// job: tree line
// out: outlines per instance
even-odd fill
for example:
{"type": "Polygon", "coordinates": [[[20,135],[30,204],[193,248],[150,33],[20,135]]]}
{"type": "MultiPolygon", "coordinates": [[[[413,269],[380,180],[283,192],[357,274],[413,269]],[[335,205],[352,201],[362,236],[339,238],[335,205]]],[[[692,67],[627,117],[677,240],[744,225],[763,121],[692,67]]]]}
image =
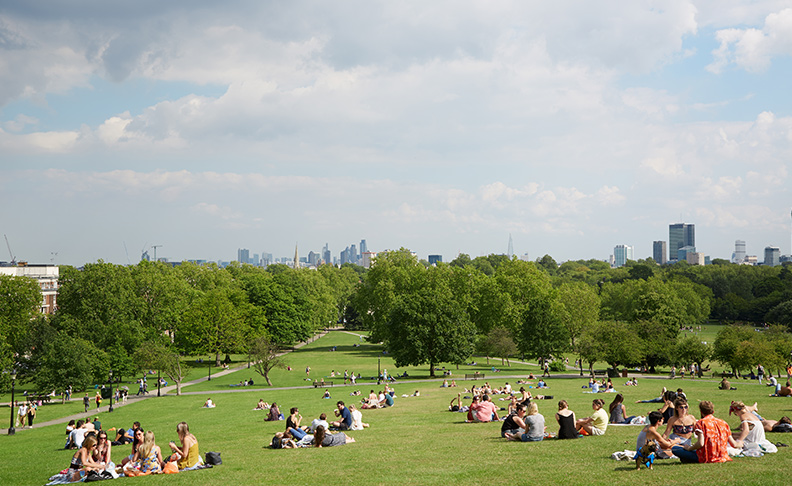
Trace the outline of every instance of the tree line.
{"type": "MultiPolygon", "coordinates": [[[[373,342],[382,342],[398,366],[428,364],[432,375],[438,363],[463,363],[475,355],[498,357],[505,362],[511,357],[545,359],[571,353],[590,369],[600,362],[615,366],[645,366],[652,371],[662,365],[700,363],[713,358],[738,372],[762,364],[771,369],[785,365],[792,347],[788,331],[792,321],[792,274],[788,267],[747,267],[716,260],[714,265],[700,267],[681,264],[660,267],[649,259],[614,269],[597,260],[557,263],[547,255],[532,263],[496,255],[472,259],[464,253],[450,263],[432,266],[403,250],[381,254],[368,271],[355,265],[322,266],[317,270],[296,270],[279,264],[263,268],[236,264],[228,266],[142,262],[131,267],[99,262],[77,268],[61,266],[58,308],[53,316],[38,315],[40,292],[32,279],[0,276],[0,370],[16,370],[20,378],[34,383],[40,390],[61,392],[67,385],[79,389],[106,380],[111,369],[115,376],[131,376],[143,369],[159,369],[179,386],[184,373],[180,356],[212,354],[218,367],[224,353],[248,353],[266,379],[268,371],[281,364],[274,357],[279,349],[310,337],[317,331],[341,319],[348,328],[369,329],[373,342]],[[747,326],[727,326],[713,343],[703,343],[695,335],[681,336],[680,330],[712,322],[776,323],[760,333],[747,326]]],[[[0,374],[0,386],[7,388],[10,373],[0,374]]]]}

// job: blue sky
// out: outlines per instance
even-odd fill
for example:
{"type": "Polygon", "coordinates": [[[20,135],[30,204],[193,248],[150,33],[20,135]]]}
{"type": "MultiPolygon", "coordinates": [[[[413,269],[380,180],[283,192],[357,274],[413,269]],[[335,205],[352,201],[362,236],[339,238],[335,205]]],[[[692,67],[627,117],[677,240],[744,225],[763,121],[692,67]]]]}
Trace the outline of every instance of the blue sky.
{"type": "Polygon", "coordinates": [[[764,247],[773,244],[789,255],[792,230],[789,170],[792,159],[792,100],[787,91],[792,72],[792,9],[787,1],[735,1],[403,2],[239,1],[222,5],[201,1],[113,3],[82,0],[63,8],[37,0],[0,4],[0,224],[19,260],[79,264],[99,260],[126,263],[125,243],[134,263],[145,246],[159,243],[158,255],[172,259],[232,260],[238,247],[285,257],[329,246],[334,255],[364,237],[373,251],[406,246],[421,255],[442,254],[449,261],[462,251],[473,256],[505,252],[511,233],[517,255],[607,259],[616,244],[633,244],[637,258],[651,255],[653,240],[668,240],[668,224],[682,221],[697,224],[697,248],[712,257],[729,258],[736,238],[746,240],[748,253],[762,256],[764,247]]]}

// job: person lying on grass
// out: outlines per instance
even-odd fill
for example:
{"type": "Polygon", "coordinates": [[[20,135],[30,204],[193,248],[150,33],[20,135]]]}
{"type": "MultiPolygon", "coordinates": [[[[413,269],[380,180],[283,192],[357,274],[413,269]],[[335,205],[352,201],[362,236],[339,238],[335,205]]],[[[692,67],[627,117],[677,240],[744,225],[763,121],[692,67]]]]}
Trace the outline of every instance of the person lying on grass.
{"type": "Polygon", "coordinates": [[[329,434],[323,426],[319,426],[316,431],[313,442],[314,447],[329,447],[347,444],[348,443],[354,443],[355,439],[346,435],[345,433],[341,432],[334,434],[329,434]]]}
{"type": "Polygon", "coordinates": [[[604,402],[602,399],[594,399],[592,403],[593,414],[589,417],[578,420],[576,424],[576,428],[578,432],[584,435],[595,435],[597,436],[604,435],[607,429],[608,421],[608,414],[603,410],[604,402]]]}

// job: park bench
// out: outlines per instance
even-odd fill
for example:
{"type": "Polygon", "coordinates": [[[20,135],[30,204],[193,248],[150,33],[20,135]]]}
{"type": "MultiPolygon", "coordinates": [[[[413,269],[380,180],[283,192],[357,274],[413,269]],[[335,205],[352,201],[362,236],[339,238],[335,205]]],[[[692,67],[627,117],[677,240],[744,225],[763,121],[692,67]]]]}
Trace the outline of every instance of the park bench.
{"type": "Polygon", "coordinates": [[[485,374],[479,373],[474,373],[472,374],[465,374],[465,379],[467,380],[471,379],[475,380],[479,379],[483,379],[485,378],[485,374]]]}
{"type": "Polygon", "coordinates": [[[593,376],[598,377],[605,377],[607,374],[607,370],[594,370],[593,372],[593,376]]]}
{"type": "Polygon", "coordinates": [[[43,395],[38,395],[32,398],[37,402],[48,403],[50,402],[52,397],[50,395],[46,394],[41,394],[43,395]]]}
{"type": "Polygon", "coordinates": [[[326,381],[324,382],[314,382],[313,384],[314,388],[325,387],[333,387],[333,381],[326,381]]]}
{"type": "Polygon", "coordinates": [[[734,373],[724,371],[720,373],[715,373],[714,372],[713,377],[719,376],[718,375],[722,378],[733,378],[735,377],[734,373]]]}

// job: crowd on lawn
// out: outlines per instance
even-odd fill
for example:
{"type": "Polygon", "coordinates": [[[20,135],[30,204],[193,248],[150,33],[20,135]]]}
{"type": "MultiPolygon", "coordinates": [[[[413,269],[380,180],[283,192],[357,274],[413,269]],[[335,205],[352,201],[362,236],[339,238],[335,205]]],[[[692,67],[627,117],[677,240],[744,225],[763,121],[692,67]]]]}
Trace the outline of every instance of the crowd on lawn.
{"type": "MultiPolygon", "coordinates": [[[[763,418],[758,412],[757,404],[748,406],[741,402],[732,401],[729,413],[737,416],[740,422],[733,434],[726,421],[715,417],[713,403],[707,399],[699,402],[699,420],[690,414],[687,397],[681,388],[674,391],[663,388],[661,396],[635,403],[660,403],[661,407],[645,416],[628,415],[623,394],[616,392],[610,379],[602,384],[591,378],[588,386],[590,393],[611,391],[616,394],[606,410],[604,399],[596,398],[592,401],[592,412],[588,417],[577,419],[566,400],[559,400],[555,416],[559,432],[550,432],[535,400],[552,396],[533,397],[523,386],[517,393],[506,383],[503,387],[493,388],[488,383],[470,390],[470,405],[463,406],[461,392],[451,402],[449,410],[468,413],[466,422],[501,422],[501,436],[509,441],[538,442],[547,438],[566,439],[605,435],[609,425],[644,425],[636,440],[636,451],[642,451],[649,441],[658,449],[656,455],[658,459],[677,458],[686,463],[725,462],[736,456],[757,456],[777,452],[777,447],[766,438],[765,432],[792,432],[792,424],[786,415],[777,421],[763,418]],[[508,407],[498,407],[493,401],[492,396],[508,394],[508,407]],[[506,411],[505,417],[499,416],[498,411],[506,411]],[[658,430],[664,424],[665,430],[658,430]]],[[[638,386],[634,379],[624,385],[638,386]]],[[[777,393],[770,396],[787,396],[777,393]]]]}
{"type": "Polygon", "coordinates": [[[190,431],[187,422],[180,422],[176,427],[176,433],[180,442],[169,441],[170,454],[164,455],[157,444],[153,430],[144,430],[139,422],[135,421],[130,429],[120,428],[104,429],[97,415],[94,421],[86,420],[70,421],[66,429],[67,438],[65,448],[75,450],[68,468],[50,478],[50,484],[63,484],[82,481],[115,478],[122,476],[135,476],[165,473],[173,473],[205,467],[201,458],[197,439],[190,431]],[[116,464],[113,460],[113,447],[117,450],[131,444],[131,450],[116,464]],[[107,434],[116,432],[113,441],[107,434]]]}

